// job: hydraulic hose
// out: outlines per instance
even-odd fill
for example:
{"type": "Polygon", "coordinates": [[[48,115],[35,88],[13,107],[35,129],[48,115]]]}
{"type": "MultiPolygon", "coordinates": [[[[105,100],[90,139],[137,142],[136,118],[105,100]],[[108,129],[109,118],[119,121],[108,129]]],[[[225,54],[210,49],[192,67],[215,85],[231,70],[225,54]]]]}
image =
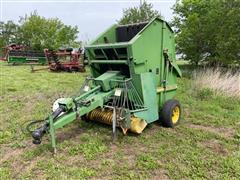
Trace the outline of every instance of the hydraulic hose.
{"type": "Polygon", "coordinates": [[[43,120],[36,120],[29,122],[26,126],[26,128],[25,128],[28,133],[32,133],[34,131],[30,128],[34,125],[39,124],[44,122],[45,121],[47,120],[45,119],[43,120]]]}

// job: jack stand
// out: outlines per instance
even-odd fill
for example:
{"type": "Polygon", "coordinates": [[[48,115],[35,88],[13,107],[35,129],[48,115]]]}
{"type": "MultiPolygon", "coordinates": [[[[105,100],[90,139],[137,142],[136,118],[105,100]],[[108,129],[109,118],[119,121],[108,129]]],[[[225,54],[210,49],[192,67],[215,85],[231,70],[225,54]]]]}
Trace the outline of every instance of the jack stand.
{"type": "Polygon", "coordinates": [[[115,142],[117,138],[116,123],[116,109],[117,108],[113,107],[113,111],[112,124],[112,132],[113,142],[115,142]]]}
{"type": "Polygon", "coordinates": [[[49,118],[50,125],[50,129],[51,141],[52,146],[54,150],[54,153],[55,155],[57,150],[56,149],[56,144],[55,131],[53,123],[53,119],[51,115],[49,118]]]}

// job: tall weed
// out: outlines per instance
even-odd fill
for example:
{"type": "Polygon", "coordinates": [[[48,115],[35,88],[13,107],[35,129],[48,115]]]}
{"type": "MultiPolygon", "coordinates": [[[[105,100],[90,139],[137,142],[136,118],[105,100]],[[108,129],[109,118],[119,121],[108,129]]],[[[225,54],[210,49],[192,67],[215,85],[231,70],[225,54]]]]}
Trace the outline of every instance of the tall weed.
{"type": "Polygon", "coordinates": [[[205,89],[209,89],[211,90],[218,95],[224,95],[229,97],[238,98],[240,99],[240,73],[239,71],[234,73],[230,70],[224,70],[220,68],[214,68],[216,69],[210,68],[204,68],[199,70],[195,70],[193,73],[193,84],[194,88],[201,90],[205,89]]]}

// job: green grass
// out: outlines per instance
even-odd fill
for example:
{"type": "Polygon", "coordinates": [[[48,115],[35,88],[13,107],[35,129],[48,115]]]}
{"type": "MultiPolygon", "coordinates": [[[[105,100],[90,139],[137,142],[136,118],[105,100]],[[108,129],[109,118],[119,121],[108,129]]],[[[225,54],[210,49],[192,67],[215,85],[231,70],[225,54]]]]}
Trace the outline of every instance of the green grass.
{"type": "Polygon", "coordinates": [[[181,123],[178,127],[173,129],[161,127],[157,122],[148,126],[141,135],[129,135],[125,136],[119,133],[117,142],[113,143],[111,139],[111,127],[97,123],[87,122],[77,120],[71,124],[61,129],[57,133],[58,140],[57,149],[57,154],[53,156],[50,144],[49,137],[45,137],[42,144],[38,146],[33,145],[31,137],[27,134],[23,133],[21,127],[27,121],[44,118],[50,112],[53,101],[60,97],[70,96],[77,92],[88,73],[53,73],[45,71],[30,73],[30,66],[9,66],[4,63],[0,63],[1,78],[0,117],[0,179],[86,179],[90,178],[101,179],[183,179],[198,179],[202,178],[211,179],[238,179],[240,175],[240,104],[239,100],[218,96],[207,89],[199,90],[193,89],[191,85],[191,70],[185,62],[180,66],[183,70],[183,78],[178,80],[179,89],[176,98],[181,102],[183,110],[181,123]]]}
{"type": "Polygon", "coordinates": [[[68,153],[69,151],[69,155],[74,156],[79,154],[83,154],[84,156],[87,160],[96,159],[97,157],[97,155],[101,154],[101,153],[106,151],[107,149],[106,145],[101,141],[102,140],[92,138],[88,141],[83,141],[83,143],[79,144],[78,144],[75,146],[70,147],[68,153]]]}

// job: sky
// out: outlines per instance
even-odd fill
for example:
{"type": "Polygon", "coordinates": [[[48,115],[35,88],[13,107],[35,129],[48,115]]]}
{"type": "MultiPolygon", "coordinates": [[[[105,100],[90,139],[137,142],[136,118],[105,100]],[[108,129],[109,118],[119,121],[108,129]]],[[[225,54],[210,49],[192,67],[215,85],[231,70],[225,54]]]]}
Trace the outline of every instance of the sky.
{"type": "MultiPolygon", "coordinates": [[[[24,16],[25,14],[29,14],[35,10],[37,10],[38,14],[47,18],[54,18],[56,17],[62,20],[65,24],[74,26],[77,25],[79,30],[79,40],[87,41],[95,38],[98,34],[102,32],[110,26],[115,23],[121,18],[123,9],[128,8],[134,6],[139,6],[140,2],[139,0],[73,0],[0,0],[0,7],[1,21],[13,20],[14,22],[18,21],[20,16],[24,16]]],[[[146,0],[146,2],[151,2],[155,9],[159,11],[166,21],[170,21],[173,16],[171,8],[174,4],[176,0],[160,0],[150,1],[146,0]]]]}

